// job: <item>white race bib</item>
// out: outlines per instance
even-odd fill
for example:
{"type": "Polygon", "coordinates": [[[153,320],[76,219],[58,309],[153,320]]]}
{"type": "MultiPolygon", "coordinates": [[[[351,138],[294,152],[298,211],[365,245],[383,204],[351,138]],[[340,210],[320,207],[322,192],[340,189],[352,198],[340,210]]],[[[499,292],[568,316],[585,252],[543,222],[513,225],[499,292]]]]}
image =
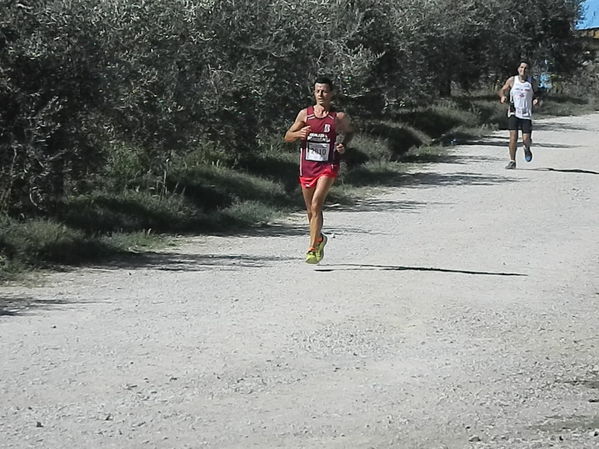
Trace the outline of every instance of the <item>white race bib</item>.
{"type": "Polygon", "coordinates": [[[329,160],[330,143],[320,143],[307,141],[306,155],[305,157],[307,161],[325,162],[329,160]]]}

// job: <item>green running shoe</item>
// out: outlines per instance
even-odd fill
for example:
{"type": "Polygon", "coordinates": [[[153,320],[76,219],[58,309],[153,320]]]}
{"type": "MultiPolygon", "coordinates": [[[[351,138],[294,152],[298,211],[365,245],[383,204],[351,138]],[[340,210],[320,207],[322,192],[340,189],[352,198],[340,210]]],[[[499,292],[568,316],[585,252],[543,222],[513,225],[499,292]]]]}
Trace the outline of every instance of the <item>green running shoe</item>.
{"type": "Polygon", "coordinates": [[[317,264],[319,261],[316,250],[314,248],[310,248],[307,252],[305,262],[309,264],[317,264]]]}
{"type": "Polygon", "coordinates": [[[325,235],[321,233],[321,240],[317,244],[316,250],[317,262],[320,262],[324,257],[324,248],[327,243],[328,239],[325,235]]]}

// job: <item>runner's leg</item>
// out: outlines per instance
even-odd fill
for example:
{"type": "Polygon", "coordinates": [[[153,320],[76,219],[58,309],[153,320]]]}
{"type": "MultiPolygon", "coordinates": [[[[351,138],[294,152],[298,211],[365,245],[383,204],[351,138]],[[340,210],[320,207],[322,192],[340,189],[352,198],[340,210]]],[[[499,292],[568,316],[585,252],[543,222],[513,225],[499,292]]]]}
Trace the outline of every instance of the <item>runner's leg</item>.
{"type": "MultiPolygon", "coordinates": [[[[312,220],[313,215],[311,206],[314,195],[316,189],[316,185],[309,187],[304,187],[302,184],[302,193],[306,207],[308,218],[308,223],[310,224],[312,220]]],[[[316,249],[314,245],[310,245],[306,254],[306,263],[314,264],[318,263],[316,249]]]]}
{"type": "Polygon", "coordinates": [[[524,155],[525,161],[529,162],[532,161],[533,156],[530,148],[532,143],[531,137],[532,133],[532,120],[522,120],[522,137],[524,149],[524,155]]]}
{"type": "Polygon", "coordinates": [[[532,159],[532,153],[530,149],[532,141],[531,140],[531,134],[529,133],[523,133],[523,139],[522,137],[524,148],[525,156],[525,160],[529,163],[532,159]]]}
{"type": "Polygon", "coordinates": [[[509,139],[509,156],[511,161],[515,161],[516,157],[517,144],[518,136],[518,130],[510,130],[509,139]]]}
{"type": "Polygon", "coordinates": [[[323,223],[323,216],[322,212],[323,206],[329,191],[335,180],[335,178],[329,177],[320,177],[317,182],[315,187],[310,189],[302,187],[302,190],[308,214],[308,218],[310,226],[310,246],[315,248],[319,240],[323,223]]]}
{"type": "Polygon", "coordinates": [[[308,223],[310,223],[312,218],[312,210],[311,206],[313,197],[316,189],[316,184],[312,187],[305,187],[302,185],[301,187],[307,213],[308,221],[308,223]]]}

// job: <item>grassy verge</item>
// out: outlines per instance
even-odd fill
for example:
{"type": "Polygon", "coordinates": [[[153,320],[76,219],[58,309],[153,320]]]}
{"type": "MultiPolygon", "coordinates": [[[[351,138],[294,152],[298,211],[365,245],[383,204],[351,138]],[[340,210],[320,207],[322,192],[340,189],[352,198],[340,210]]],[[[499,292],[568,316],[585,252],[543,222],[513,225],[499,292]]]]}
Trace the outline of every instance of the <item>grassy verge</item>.
{"type": "MultiPolygon", "coordinates": [[[[151,167],[143,166],[143,151],[117,146],[108,162],[105,181],[88,194],[70,196],[48,217],[26,220],[0,217],[0,281],[13,279],[21,273],[32,269],[100,262],[136,252],[168,245],[169,237],[176,234],[232,233],[255,226],[266,225],[275,218],[304,207],[297,181],[297,146],[283,144],[278,136],[262,140],[255,153],[232,156],[230,152],[204,145],[160,167],[161,172],[151,175],[151,167]]],[[[349,204],[375,187],[402,185],[407,168],[419,163],[432,163],[442,160],[448,146],[482,136],[493,130],[505,127],[505,106],[499,104],[495,95],[472,95],[441,100],[426,108],[397,112],[386,119],[360,123],[359,131],[348,151],[340,180],[332,189],[329,202],[349,204]]],[[[573,115],[594,112],[595,103],[565,96],[549,96],[538,115],[573,115]]]]}
{"type": "Polygon", "coordinates": [[[33,268],[51,268],[63,265],[76,265],[92,262],[98,262],[134,252],[167,245],[169,241],[162,236],[158,236],[144,231],[107,235],[89,236],[78,230],[50,219],[36,219],[21,221],[4,217],[0,222],[0,281],[5,281],[17,278],[20,274],[33,268]]]}

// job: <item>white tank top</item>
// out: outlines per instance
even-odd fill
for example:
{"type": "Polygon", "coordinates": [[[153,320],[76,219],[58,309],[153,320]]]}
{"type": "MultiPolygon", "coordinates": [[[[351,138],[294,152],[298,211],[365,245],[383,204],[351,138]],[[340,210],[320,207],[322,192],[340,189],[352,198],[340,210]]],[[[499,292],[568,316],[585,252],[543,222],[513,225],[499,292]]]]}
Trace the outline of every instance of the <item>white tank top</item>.
{"type": "Polygon", "coordinates": [[[513,85],[510,91],[510,107],[508,112],[508,116],[515,115],[517,118],[530,120],[532,119],[533,95],[533,87],[530,78],[524,81],[525,82],[520,81],[519,76],[513,76],[513,85]]]}

